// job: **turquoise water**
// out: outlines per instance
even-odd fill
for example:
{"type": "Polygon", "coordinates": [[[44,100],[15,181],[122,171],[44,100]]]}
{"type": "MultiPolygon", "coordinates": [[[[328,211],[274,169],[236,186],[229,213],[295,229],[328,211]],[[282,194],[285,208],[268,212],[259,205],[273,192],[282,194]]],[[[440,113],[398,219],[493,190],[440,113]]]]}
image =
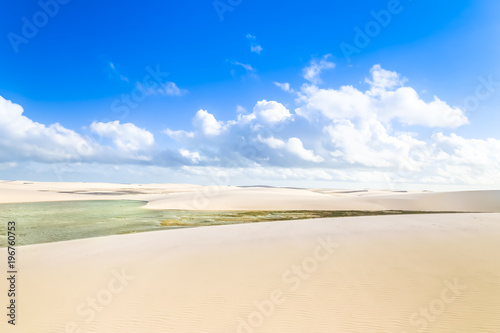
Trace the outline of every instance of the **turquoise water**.
{"type": "Polygon", "coordinates": [[[7,247],[7,221],[16,221],[16,245],[25,245],[121,234],[158,230],[213,225],[244,223],[330,217],[377,215],[412,214],[425,212],[391,211],[243,211],[193,211],[171,210],[151,210],[141,208],[147,203],[143,201],[121,200],[96,200],[92,201],[76,201],[29,203],[0,204],[0,247],[7,247]]]}
{"type": "Polygon", "coordinates": [[[0,247],[6,247],[7,221],[16,221],[16,231],[17,245],[26,245],[92,237],[149,231],[155,230],[208,225],[226,224],[314,217],[310,214],[293,212],[232,212],[161,210],[142,209],[146,202],[141,201],[119,200],[100,200],[98,201],[79,201],[28,203],[0,204],[0,247]]]}
{"type": "Polygon", "coordinates": [[[17,245],[22,245],[42,243],[117,234],[131,232],[137,232],[153,230],[159,226],[162,213],[141,209],[145,203],[140,201],[73,201],[69,202],[51,202],[4,204],[0,204],[0,216],[1,220],[0,229],[0,246],[6,246],[6,231],[7,221],[16,221],[16,231],[17,245]]]}

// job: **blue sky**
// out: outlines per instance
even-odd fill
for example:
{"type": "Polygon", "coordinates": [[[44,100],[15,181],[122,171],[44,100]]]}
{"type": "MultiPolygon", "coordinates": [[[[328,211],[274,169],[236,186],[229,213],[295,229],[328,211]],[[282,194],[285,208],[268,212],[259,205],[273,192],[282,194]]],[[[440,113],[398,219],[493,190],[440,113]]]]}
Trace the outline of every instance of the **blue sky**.
{"type": "Polygon", "coordinates": [[[214,174],[224,174],[226,183],[337,187],[399,187],[412,186],[428,188],[498,186],[500,102],[499,2],[491,1],[317,1],[302,2],[245,0],[195,1],[123,1],[118,5],[110,2],[67,0],[10,2],[0,21],[0,95],[3,101],[0,111],[0,179],[138,182],[175,182],[212,183],[214,174]]]}

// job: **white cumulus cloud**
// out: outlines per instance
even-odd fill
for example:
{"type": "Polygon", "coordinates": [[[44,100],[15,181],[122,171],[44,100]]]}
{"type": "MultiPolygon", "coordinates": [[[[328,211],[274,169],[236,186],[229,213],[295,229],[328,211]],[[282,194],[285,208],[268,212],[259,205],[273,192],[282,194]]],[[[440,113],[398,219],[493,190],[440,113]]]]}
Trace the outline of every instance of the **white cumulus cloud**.
{"type": "Polygon", "coordinates": [[[216,136],[220,134],[222,130],[222,122],[216,120],[214,115],[205,110],[200,109],[196,114],[193,120],[193,124],[195,128],[199,130],[206,135],[211,136],[216,136]]]}
{"type": "Polygon", "coordinates": [[[201,157],[199,153],[197,152],[192,152],[186,149],[179,149],[179,153],[180,153],[182,157],[186,158],[195,164],[199,162],[201,159],[201,157]]]}
{"type": "Polygon", "coordinates": [[[46,126],[46,125],[36,122],[25,116],[23,108],[19,105],[7,100],[0,96],[0,161],[5,161],[19,159],[28,159],[47,162],[69,160],[80,160],[88,158],[95,154],[98,147],[88,139],[74,131],[66,128],[57,123],[46,126]]]}
{"type": "Polygon", "coordinates": [[[155,142],[153,134],[146,130],[142,129],[131,123],[122,124],[118,121],[106,122],[108,123],[98,122],[93,122],[90,127],[93,132],[103,137],[111,139],[118,149],[125,151],[135,151],[149,148],[155,142]]]}
{"type": "Polygon", "coordinates": [[[254,109],[254,113],[265,121],[265,122],[272,123],[280,122],[290,118],[291,115],[288,109],[280,103],[273,101],[269,101],[263,100],[256,103],[254,109]]]}
{"type": "Polygon", "coordinates": [[[296,155],[302,159],[306,161],[317,162],[322,162],[325,160],[320,156],[315,155],[313,151],[308,149],[304,148],[302,141],[298,138],[294,137],[289,139],[286,145],[286,149],[290,152],[296,155]]]}
{"type": "Polygon", "coordinates": [[[310,117],[315,113],[319,113],[333,120],[362,118],[367,119],[375,119],[386,122],[396,120],[405,125],[420,125],[432,127],[449,127],[454,128],[468,123],[468,119],[460,108],[451,106],[435,96],[433,100],[429,102],[422,100],[413,88],[402,86],[404,82],[397,73],[383,70],[378,64],[371,69],[372,78],[366,80],[370,85],[370,89],[363,92],[351,86],[343,86],[338,89],[320,89],[314,86],[303,86],[300,99],[306,103],[295,111],[299,114],[306,117],[310,117]]]}
{"type": "MultiPolygon", "coordinates": [[[[339,87],[318,87],[320,72],[335,66],[325,58],[313,61],[303,73],[307,82],[295,93],[288,84],[274,84],[296,95],[292,110],[277,100],[259,99],[251,111],[235,104],[233,117],[223,121],[207,110],[201,109],[192,114],[192,128],[164,129],[169,138],[155,138],[151,132],[132,123],[108,122],[93,122],[90,126],[91,137],[64,127],[60,124],[47,125],[33,121],[25,115],[22,107],[0,97],[0,170],[17,175],[22,171],[11,171],[29,162],[41,164],[72,162],[77,175],[81,173],[79,163],[100,170],[110,170],[103,165],[146,164],[152,168],[168,166],[189,177],[208,175],[212,172],[226,172],[230,177],[260,180],[352,182],[363,183],[385,183],[384,188],[396,184],[417,184],[487,186],[500,185],[500,138],[478,139],[463,137],[452,132],[454,128],[467,124],[468,120],[462,110],[445,102],[436,96],[429,100],[422,99],[400,74],[375,65],[362,85],[368,85],[365,89],[347,85],[339,87]],[[445,135],[435,128],[447,128],[445,135]],[[168,141],[168,145],[161,145],[162,140],[168,141]]],[[[134,174],[139,168],[130,168],[134,174]]]]}

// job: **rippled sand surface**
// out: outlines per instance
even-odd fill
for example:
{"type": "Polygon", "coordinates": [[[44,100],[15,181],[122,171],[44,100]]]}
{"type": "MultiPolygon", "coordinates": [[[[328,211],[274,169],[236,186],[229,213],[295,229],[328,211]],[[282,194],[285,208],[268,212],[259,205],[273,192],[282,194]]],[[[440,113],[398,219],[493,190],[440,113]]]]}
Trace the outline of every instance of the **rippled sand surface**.
{"type": "MultiPolygon", "coordinates": [[[[357,217],[218,226],[140,233],[19,247],[19,325],[11,330],[2,319],[0,326],[2,332],[170,332],[351,332],[356,333],[449,332],[500,333],[500,214],[441,214],[429,215],[357,217]]],[[[6,290],[6,281],[2,279],[0,290],[6,290]]],[[[5,258],[5,249],[0,249],[0,257],[5,258]]]]}

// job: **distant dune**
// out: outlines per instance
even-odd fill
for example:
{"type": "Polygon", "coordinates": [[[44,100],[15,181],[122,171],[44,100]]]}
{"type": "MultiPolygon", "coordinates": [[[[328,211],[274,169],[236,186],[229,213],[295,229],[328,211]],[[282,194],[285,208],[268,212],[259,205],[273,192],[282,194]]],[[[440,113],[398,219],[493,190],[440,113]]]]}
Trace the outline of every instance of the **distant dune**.
{"type": "Polygon", "coordinates": [[[345,190],[282,188],[258,186],[252,187],[220,186],[205,186],[181,184],[143,184],[67,183],[4,181],[0,183],[0,202],[7,203],[20,202],[83,200],[97,200],[101,199],[112,200],[126,199],[147,201],[147,209],[217,210],[411,210],[434,211],[488,212],[500,212],[500,191],[471,191],[449,192],[374,190],[345,190]]]}

